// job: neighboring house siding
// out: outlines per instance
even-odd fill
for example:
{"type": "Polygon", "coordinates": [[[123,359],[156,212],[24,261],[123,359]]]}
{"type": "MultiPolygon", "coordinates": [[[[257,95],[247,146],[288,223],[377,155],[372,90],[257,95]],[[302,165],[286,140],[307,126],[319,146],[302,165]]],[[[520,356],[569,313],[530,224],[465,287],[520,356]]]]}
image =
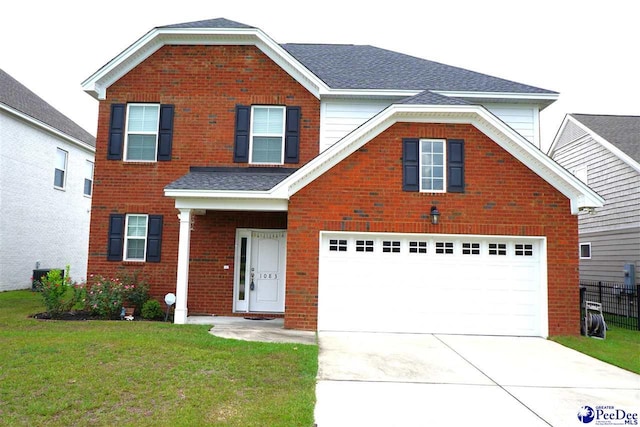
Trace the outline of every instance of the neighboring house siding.
{"type": "Polygon", "coordinates": [[[583,137],[583,136],[588,135],[586,131],[571,121],[567,121],[561,135],[559,135],[558,141],[556,144],[556,150],[566,145],[571,142],[583,137]]]}
{"type": "Polygon", "coordinates": [[[320,152],[324,151],[336,142],[391,104],[391,101],[377,100],[361,100],[346,99],[342,100],[330,100],[321,102],[320,152]]]}
{"type": "Polygon", "coordinates": [[[378,136],[291,197],[288,214],[287,261],[287,312],[285,327],[315,330],[317,319],[319,236],[320,230],[375,232],[498,235],[531,235],[547,237],[547,260],[549,335],[578,334],[579,326],[578,258],[575,251],[578,245],[577,218],[571,214],[568,199],[471,125],[397,123],[378,136]],[[421,138],[465,139],[465,193],[438,193],[402,192],[402,139],[421,138]],[[440,223],[434,226],[429,220],[429,207],[436,204],[441,213],[440,223]]]}
{"type": "Polygon", "coordinates": [[[87,256],[91,199],[83,195],[86,160],[93,161],[93,153],[6,113],[0,113],[0,212],[0,251],[2,255],[0,262],[0,290],[6,290],[30,288],[32,271],[36,268],[36,262],[40,262],[40,268],[62,268],[70,264],[72,280],[80,281],[86,278],[87,256]],[[57,147],[68,152],[65,190],[54,189],[54,172],[57,147]]]}
{"type": "Polygon", "coordinates": [[[640,223],[640,174],[600,144],[588,136],[556,150],[553,158],[568,170],[572,171],[586,166],[588,179],[587,184],[605,199],[604,207],[598,208],[594,214],[579,214],[579,234],[594,233],[612,230],[627,229],[631,227],[637,227],[640,223]]]}
{"type": "MultiPolygon", "coordinates": [[[[633,263],[636,267],[640,266],[640,226],[632,228],[606,232],[581,234],[579,238],[581,244],[590,242],[591,248],[591,259],[581,259],[579,268],[581,280],[590,280],[623,283],[624,279],[622,267],[627,263],[633,263]]],[[[636,271],[636,284],[640,286],[640,272],[636,271]]]]}
{"type": "Polygon", "coordinates": [[[536,147],[540,147],[539,126],[539,115],[538,108],[533,106],[527,105],[503,104],[492,104],[488,103],[483,105],[491,112],[535,145],[536,147]]]}

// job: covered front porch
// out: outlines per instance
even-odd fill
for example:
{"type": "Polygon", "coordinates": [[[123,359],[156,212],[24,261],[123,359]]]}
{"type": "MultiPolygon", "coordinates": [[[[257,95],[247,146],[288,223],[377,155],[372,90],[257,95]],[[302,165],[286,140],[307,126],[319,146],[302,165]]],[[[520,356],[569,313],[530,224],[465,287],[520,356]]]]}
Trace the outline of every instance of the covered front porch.
{"type": "Polygon", "coordinates": [[[200,321],[200,316],[190,316],[190,312],[195,315],[237,316],[244,320],[242,315],[257,314],[273,317],[282,317],[285,307],[287,199],[275,196],[267,191],[296,171],[290,168],[192,168],[190,173],[168,185],[165,189],[165,196],[175,198],[175,206],[179,212],[179,231],[174,324],[185,324],[200,321]]]}

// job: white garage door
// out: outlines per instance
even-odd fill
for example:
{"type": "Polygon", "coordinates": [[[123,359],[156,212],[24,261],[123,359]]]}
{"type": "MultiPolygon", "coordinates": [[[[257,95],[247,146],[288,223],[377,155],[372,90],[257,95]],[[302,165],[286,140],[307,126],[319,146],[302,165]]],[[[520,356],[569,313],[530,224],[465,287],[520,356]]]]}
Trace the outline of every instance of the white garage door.
{"type": "Polygon", "coordinates": [[[450,235],[386,234],[322,232],[319,269],[318,329],[322,331],[352,331],[546,336],[548,331],[546,296],[544,241],[540,238],[450,235]]]}

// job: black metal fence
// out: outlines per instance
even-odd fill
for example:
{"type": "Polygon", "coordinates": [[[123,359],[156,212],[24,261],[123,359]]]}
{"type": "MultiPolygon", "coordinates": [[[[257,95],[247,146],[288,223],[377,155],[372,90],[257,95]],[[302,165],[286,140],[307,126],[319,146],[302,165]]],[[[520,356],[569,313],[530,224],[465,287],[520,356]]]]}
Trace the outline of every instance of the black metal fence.
{"type": "Polygon", "coordinates": [[[640,331],[640,306],[639,302],[640,286],[636,286],[629,288],[619,283],[596,281],[588,281],[580,280],[580,296],[582,317],[584,320],[585,312],[585,301],[600,303],[602,306],[602,311],[607,325],[611,325],[623,328],[640,331]]]}

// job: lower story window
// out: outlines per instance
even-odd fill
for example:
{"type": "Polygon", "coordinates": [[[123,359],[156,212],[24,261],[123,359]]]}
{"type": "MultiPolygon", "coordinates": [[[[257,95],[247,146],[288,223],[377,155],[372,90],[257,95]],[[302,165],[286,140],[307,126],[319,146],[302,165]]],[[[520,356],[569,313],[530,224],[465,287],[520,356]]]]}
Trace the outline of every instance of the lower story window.
{"type": "Polygon", "coordinates": [[[580,259],[591,259],[591,243],[581,243],[580,246],[580,259]]]}
{"type": "Polygon", "coordinates": [[[133,215],[126,215],[126,221],[125,254],[125,260],[130,261],[145,261],[146,246],[147,240],[147,224],[148,216],[146,215],[133,214],[133,215]]]}

